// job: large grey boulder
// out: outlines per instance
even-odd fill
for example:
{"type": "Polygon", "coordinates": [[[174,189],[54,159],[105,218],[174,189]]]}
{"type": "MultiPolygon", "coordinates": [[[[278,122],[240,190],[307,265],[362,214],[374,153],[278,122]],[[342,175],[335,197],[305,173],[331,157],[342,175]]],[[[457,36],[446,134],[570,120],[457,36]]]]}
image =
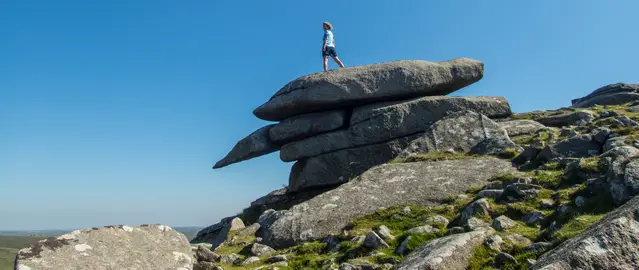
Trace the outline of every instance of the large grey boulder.
{"type": "Polygon", "coordinates": [[[349,107],[355,107],[360,105],[383,101],[398,100],[422,96],[446,95],[480,80],[483,76],[484,65],[480,61],[464,58],[459,58],[441,62],[429,62],[421,60],[405,60],[360,66],[349,67],[328,72],[322,72],[300,77],[288,83],[265,103],[254,110],[254,115],[263,120],[278,121],[293,116],[313,112],[349,107]]]}
{"type": "Polygon", "coordinates": [[[333,152],[338,150],[379,143],[425,131],[432,124],[453,112],[468,110],[491,117],[504,117],[511,114],[511,109],[507,101],[502,97],[452,97],[438,96],[418,98],[406,101],[378,103],[360,107],[354,110],[350,120],[350,125],[348,129],[326,133],[284,145],[280,152],[280,158],[286,162],[333,152]]]}
{"type": "Polygon", "coordinates": [[[308,190],[333,186],[344,183],[357,176],[374,166],[386,163],[397,157],[410,142],[418,137],[418,135],[413,135],[383,143],[353,148],[345,149],[311,158],[301,160],[297,162],[292,166],[289,178],[289,184],[288,188],[290,192],[297,192],[301,190],[308,190]]]}
{"type": "Polygon", "coordinates": [[[505,130],[499,125],[484,115],[471,111],[458,111],[451,114],[434,123],[417,139],[412,141],[410,145],[400,154],[400,157],[407,157],[411,155],[432,152],[442,152],[452,150],[456,152],[468,153],[475,146],[487,138],[496,138],[494,137],[509,138],[505,130]]]}
{"type": "Polygon", "coordinates": [[[347,114],[345,110],[334,110],[332,111],[313,113],[296,116],[283,120],[270,129],[269,134],[270,140],[279,145],[283,145],[290,142],[307,138],[317,134],[337,129],[341,127],[345,124],[344,122],[347,117],[347,114]]]}
{"type": "Polygon", "coordinates": [[[173,269],[188,270],[193,268],[193,256],[190,245],[186,237],[182,234],[165,225],[144,225],[139,227],[121,226],[112,226],[83,230],[79,230],[57,237],[48,238],[18,252],[16,259],[16,269],[25,270],[54,270],[67,269],[71,270],[96,269],[173,269]]]}
{"type": "Polygon", "coordinates": [[[507,133],[510,137],[533,134],[546,127],[544,125],[536,121],[532,120],[527,120],[515,120],[499,122],[498,124],[505,129],[507,133]]]}
{"type": "Polygon", "coordinates": [[[639,95],[637,92],[639,89],[639,84],[633,84],[617,83],[604,86],[594,91],[590,94],[584,97],[572,100],[572,106],[581,108],[590,107],[596,105],[617,105],[639,100],[639,95]]]}
{"type": "Polygon", "coordinates": [[[265,212],[264,216],[260,217],[261,235],[264,243],[276,248],[288,247],[302,242],[322,239],[333,233],[338,233],[352,220],[373,213],[381,207],[390,207],[403,204],[420,205],[435,205],[440,203],[451,195],[461,193],[473,186],[480,186],[496,175],[502,173],[511,173],[515,171],[510,162],[496,158],[485,157],[467,159],[430,162],[400,163],[386,164],[374,167],[353,180],[338,187],[315,197],[288,210],[265,212]]]}
{"type": "Polygon", "coordinates": [[[603,218],[588,228],[584,232],[565,242],[547,253],[543,254],[530,269],[537,269],[557,270],[570,269],[636,269],[639,264],[639,224],[637,217],[639,206],[639,197],[635,197],[622,206],[609,213],[603,218]]]}
{"type": "Polygon", "coordinates": [[[550,145],[545,148],[539,153],[538,158],[546,161],[550,161],[559,158],[585,158],[600,155],[602,146],[593,139],[592,135],[578,135],[563,140],[555,144],[550,145]]]}
{"type": "Polygon", "coordinates": [[[563,112],[561,111],[554,114],[537,118],[535,120],[542,124],[546,126],[555,127],[571,126],[572,125],[578,126],[582,126],[592,121],[596,118],[593,112],[587,111],[563,112]]]}
{"type": "Polygon", "coordinates": [[[279,147],[271,142],[269,138],[269,130],[275,125],[267,125],[267,126],[260,128],[238,142],[224,158],[216,163],[213,167],[215,169],[224,167],[234,163],[236,163],[247,160],[264,155],[266,155],[279,150],[279,147]]]}
{"type": "Polygon", "coordinates": [[[233,220],[238,217],[234,216],[231,217],[223,218],[220,222],[207,227],[199,231],[196,235],[190,242],[195,244],[199,243],[206,243],[211,244],[211,249],[215,249],[227,239],[227,237],[233,226],[233,220]]]}
{"type": "Polygon", "coordinates": [[[496,232],[490,228],[484,228],[470,232],[451,235],[430,241],[418,248],[407,256],[395,269],[400,270],[465,270],[469,265],[469,261],[472,256],[475,249],[482,244],[489,237],[496,232]]]}

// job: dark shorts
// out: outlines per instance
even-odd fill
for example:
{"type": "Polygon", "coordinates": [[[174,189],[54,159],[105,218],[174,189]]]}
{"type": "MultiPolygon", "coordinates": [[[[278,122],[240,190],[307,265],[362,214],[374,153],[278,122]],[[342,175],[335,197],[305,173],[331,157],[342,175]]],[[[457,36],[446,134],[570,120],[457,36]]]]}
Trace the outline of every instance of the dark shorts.
{"type": "Polygon", "coordinates": [[[326,48],[327,49],[322,51],[322,56],[325,57],[329,56],[336,57],[337,57],[337,53],[336,52],[335,47],[331,47],[327,46],[326,48]]]}

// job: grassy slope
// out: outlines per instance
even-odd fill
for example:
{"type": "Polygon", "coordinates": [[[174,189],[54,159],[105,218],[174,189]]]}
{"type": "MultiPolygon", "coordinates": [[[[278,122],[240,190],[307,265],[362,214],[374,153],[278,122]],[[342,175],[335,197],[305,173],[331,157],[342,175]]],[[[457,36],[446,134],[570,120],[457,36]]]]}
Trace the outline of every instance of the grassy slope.
{"type": "Polygon", "coordinates": [[[39,240],[43,239],[43,237],[25,236],[4,236],[0,235],[0,270],[13,269],[14,263],[15,255],[18,250],[38,241],[39,240]]]}

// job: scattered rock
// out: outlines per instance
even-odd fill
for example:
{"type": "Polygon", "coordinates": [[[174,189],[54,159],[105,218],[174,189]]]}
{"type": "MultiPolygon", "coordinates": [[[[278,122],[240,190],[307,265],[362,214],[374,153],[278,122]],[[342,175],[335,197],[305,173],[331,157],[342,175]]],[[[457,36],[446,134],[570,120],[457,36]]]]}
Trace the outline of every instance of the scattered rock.
{"type": "Polygon", "coordinates": [[[255,236],[260,227],[259,223],[254,223],[249,226],[237,232],[237,235],[242,236],[255,236]]]}
{"type": "Polygon", "coordinates": [[[409,235],[399,244],[394,253],[397,255],[403,255],[405,254],[407,250],[406,251],[407,246],[413,236],[409,235]]]}
{"type": "Polygon", "coordinates": [[[597,89],[590,94],[584,97],[572,100],[572,107],[583,108],[590,107],[596,105],[617,105],[639,100],[639,94],[637,94],[637,89],[639,89],[639,85],[631,84],[618,83],[607,85],[597,89]]]}
{"type": "Polygon", "coordinates": [[[334,235],[330,235],[325,239],[324,243],[326,243],[326,247],[328,252],[336,252],[339,250],[340,246],[340,240],[334,235]]]}
{"type": "Polygon", "coordinates": [[[618,116],[618,113],[614,111],[605,110],[601,110],[603,111],[600,111],[600,118],[604,118],[618,116]]]}
{"type": "Polygon", "coordinates": [[[582,196],[577,196],[575,199],[575,205],[578,207],[583,207],[585,204],[585,198],[582,196]]]}
{"type": "Polygon", "coordinates": [[[511,255],[510,254],[501,252],[495,256],[494,262],[494,266],[498,268],[500,268],[506,264],[517,264],[517,260],[511,255]]]}
{"type": "Polygon", "coordinates": [[[601,146],[594,141],[591,135],[579,135],[561,141],[555,144],[546,147],[539,153],[538,157],[545,161],[552,161],[557,158],[584,158],[596,156],[600,154],[601,146]]]}
{"type": "Polygon", "coordinates": [[[490,249],[499,252],[501,251],[501,246],[504,242],[502,238],[500,236],[496,235],[493,235],[486,239],[487,240],[483,243],[490,249]]]}
{"type": "Polygon", "coordinates": [[[475,82],[483,77],[483,62],[465,58],[459,58],[436,63],[419,60],[405,60],[361,66],[350,67],[330,72],[321,72],[300,77],[288,83],[265,103],[254,110],[254,115],[263,120],[277,121],[297,115],[343,107],[348,107],[386,100],[397,100],[420,96],[446,95],[475,82]]]}
{"type": "MultiPolygon", "coordinates": [[[[193,270],[223,270],[221,267],[217,266],[211,262],[203,261],[199,262],[198,262],[193,265],[193,270]]],[[[186,267],[185,269],[187,269],[186,267]]]]}
{"type": "Polygon", "coordinates": [[[517,145],[508,138],[509,137],[502,137],[486,138],[471,148],[470,154],[485,155],[499,155],[509,150],[514,150],[520,152],[524,149],[517,145]]]}
{"type": "Polygon", "coordinates": [[[220,256],[209,249],[203,246],[199,246],[196,251],[196,257],[198,261],[215,262],[219,261],[220,257],[220,256]]]}
{"type": "Polygon", "coordinates": [[[449,221],[448,219],[440,215],[434,215],[436,216],[432,216],[426,219],[425,223],[428,225],[439,227],[445,227],[448,225],[449,221]]]}
{"type": "Polygon", "coordinates": [[[593,121],[595,119],[595,115],[589,111],[577,111],[573,112],[567,112],[559,114],[541,117],[535,120],[542,124],[546,126],[555,127],[572,126],[570,125],[578,126],[582,126],[593,121]]]}
{"type": "Polygon", "coordinates": [[[236,231],[241,230],[245,228],[244,222],[238,217],[231,219],[230,227],[230,231],[236,231]]]}
{"type": "Polygon", "coordinates": [[[538,223],[545,218],[544,214],[540,212],[536,211],[525,215],[522,217],[523,221],[529,225],[534,225],[538,223]]]}
{"type": "Polygon", "coordinates": [[[395,268],[399,270],[420,269],[466,269],[476,247],[480,245],[490,236],[495,232],[491,229],[485,230],[478,230],[466,233],[452,235],[436,239],[428,242],[411,253],[395,268]]]}
{"type": "Polygon", "coordinates": [[[232,265],[236,265],[240,263],[241,257],[238,255],[233,253],[231,254],[221,256],[220,261],[220,263],[232,266],[232,265]]]}
{"type": "Polygon", "coordinates": [[[460,224],[466,224],[469,219],[475,216],[489,216],[490,205],[487,199],[479,199],[466,206],[460,214],[459,220],[460,224]]]}
{"type": "Polygon", "coordinates": [[[497,198],[501,196],[502,196],[503,190],[499,189],[489,189],[485,190],[482,190],[476,195],[482,198],[497,198]]]}
{"type": "Polygon", "coordinates": [[[543,209],[554,209],[555,205],[555,202],[553,200],[549,199],[541,199],[540,202],[540,207],[543,209]]]}
{"type": "Polygon", "coordinates": [[[288,261],[288,257],[287,259],[286,255],[276,255],[266,260],[267,263],[275,263],[284,261],[288,261]]]}
{"type": "Polygon", "coordinates": [[[248,258],[240,265],[244,266],[248,266],[248,265],[256,263],[260,261],[260,258],[255,256],[253,256],[248,258]]]}
{"type": "Polygon", "coordinates": [[[144,225],[137,227],[120,225],[82,230],[77,230],[61,236],[47,238],[19,251],[15,260],[16,269],[41,269],[45,270],[72,269],[102,269],[106,264],[118,269],[192,269],[194,262],[190,244],[184,235],[165,225],[144,225]],[[158,245],[158,243],[171,243],[164,245],[158,245]]]}
{"type": "Polygon", "coordinates": [[[411,212],[411,208],[407,206],[402,209],[402,214],[407,215],[409,215],[411,212]]]}
{"type": "Polygon", "coordinates": [[[510,121],[499,122],[499,125],[506,130],[509,137],[534,134],[536,132],[546,127],[539,122],[532,120],[512,120],[510,121]]]}
{"type": "Polygon", "coordinates": [[[213,167],[215,169],[224,167],[234,163],[236,163],[247,160],[264,155],[272,153],[278,150],[280,148],[271,142],[268,135],[269,131],[274,125],[268,125],[257,130],[252,133],[238,142],[224,158],[216,163],[213,167]]]}
{"type": "Polygon", "coordinates": [[[515,184],[511,184],[506,187],[497,201],[500,202],[517,202],[529,199],[535,198],[539,192],[540,187],[538,186],[527,184],[521,184],[517,183],[515,184]]]}
{"type": "Polygon", "coordinates": [[[506,216],[502,215],[494,219],[493,222],[492,227],[498,231],[503,232],[506,230],[510,229],[518,225],[517,223],[506,216]]]}
{"type": "Polygon", "coordinates": [[[639,126],[639,123],[631,119],[627,116],[624,115],[617,118],[617,121],[621,122],[625,127],[634,127],[639,126]]]}
{"type": "Polygon", "coordinates": [[[606,128],[599,128],[593,131],[593,140],[599,144],[604,144],[610,135],[611,133],[610,129],[606,128]]]}
{"type": "Polygon", "coordinates": [[[369,232],[366,236],[363,243],[363,246],[366,247],[373,249],[384,248],[389,248],[390,246],[378,235],[374,232],[369,232]]]}
{"type": "Polygon", "coordinates": [[[425,226],[421,226],[413,228],[407,231],[407,233],[411,234],[418,233],[434,233],[439,232],[439,229],[437,229],[429,225],[423,225],[425,226]]]}
{"type": "Polygon", "coordinates": [[[251,254],[258,257],[271,255],[272,254],[276,252],[277,251],[267,245],[256,243],[254,243],[251,248],[251,254]]]}
{"type": "Polygon", "coordinates": [[[375,231],[381,238],[387,241],[391,241],[395,239],[395,238],[392,234],[389,228],[384,225],[380,225],[382,226],[377,227],[375,231]]]}
{"type": "Polygon", "coordinates": [[[468,219],[464,225],[464,226],[468,231],[472,231],[480,229],[484,229],[485,227],[489,227],[489,224],[488,224],[482,220],[476,217],[472,217],[468,219]]]}
{"type": "Polygon", "coordinates": [[[531,245],[532,243],[533,242],[529,239],[519,234],[510,234],[503,237],[505,238],[505,239],[516,245],[522,246],[525,245],[531,245]]]}

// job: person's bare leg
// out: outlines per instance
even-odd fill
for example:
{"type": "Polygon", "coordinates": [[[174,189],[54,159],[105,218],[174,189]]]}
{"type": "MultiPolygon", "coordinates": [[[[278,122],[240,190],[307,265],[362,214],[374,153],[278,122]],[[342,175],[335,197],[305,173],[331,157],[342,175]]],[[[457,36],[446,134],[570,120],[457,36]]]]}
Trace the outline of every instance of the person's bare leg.
{"type": "Polygon", "coordinates": [[[328,56],[324,56],[323,59],[323,68],[325,72],[328,71],[328,56]]]}
{"type": "Polygon", "coordinates": [[[342,68],[344,67],[344,65],[341,61],[337,56],[333,56],[334,61],[342,68]]]}

